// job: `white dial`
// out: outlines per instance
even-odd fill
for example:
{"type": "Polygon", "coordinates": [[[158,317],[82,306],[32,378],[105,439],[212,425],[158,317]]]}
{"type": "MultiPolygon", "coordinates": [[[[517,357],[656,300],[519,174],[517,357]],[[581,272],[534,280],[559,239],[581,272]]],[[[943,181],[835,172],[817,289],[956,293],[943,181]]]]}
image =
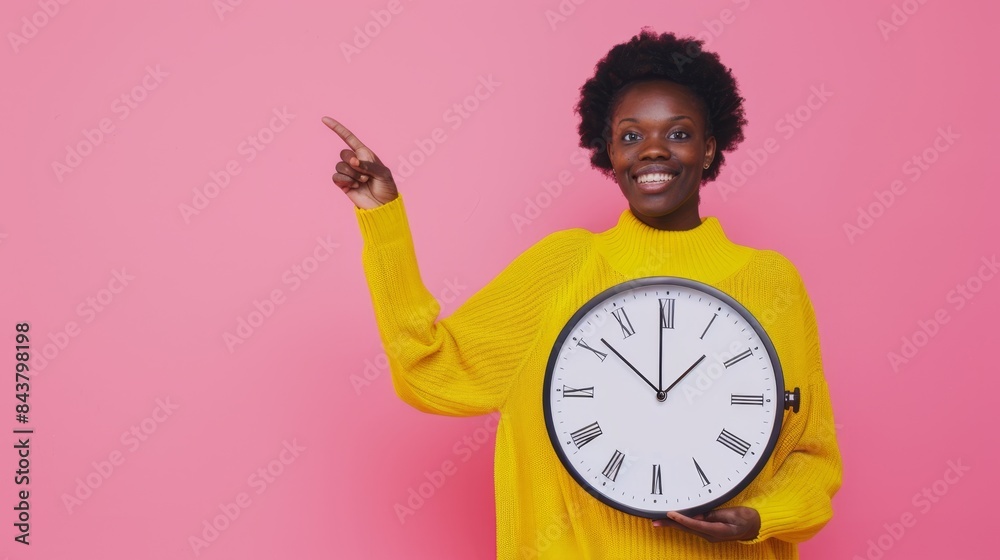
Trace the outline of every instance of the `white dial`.
{"type": "Polygon", "coordinates": [[[785,398],[780,364],[772,343],[758,321],[732,297],[710,286],[689,279],[670,277],[646,277],[617,285],[595,296],[570,319],[552,349],[545,377],[543,405],[549,436],[564,466],[582,487],[606,504],[634,515],[662,519],[667,511],[679,511],[691,515],[708,510],[736,495],[757,475],[771,453],[780,430],[785,398]]]}

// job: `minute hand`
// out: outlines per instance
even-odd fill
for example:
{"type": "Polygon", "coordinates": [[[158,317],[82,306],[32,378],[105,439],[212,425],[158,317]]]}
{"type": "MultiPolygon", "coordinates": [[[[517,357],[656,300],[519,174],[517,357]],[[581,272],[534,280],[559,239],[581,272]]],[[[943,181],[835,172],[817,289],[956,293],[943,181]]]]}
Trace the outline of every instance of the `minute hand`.
{"type": "Polygon", "coordinates": [[[603,343],[613,352],[641,378],[655,391],[659,394],[659,389],[653,384],[640,372],[623,356],[616,350],[605,340],[601,338],[601,342],[603,343]]]}
{"type": "Polygon", "coordinates": [[[694,369],[707,357],[703,355],[692,365],[664,391],[664,392],[668,393],[674,387],[689,373],[694,369]]]}

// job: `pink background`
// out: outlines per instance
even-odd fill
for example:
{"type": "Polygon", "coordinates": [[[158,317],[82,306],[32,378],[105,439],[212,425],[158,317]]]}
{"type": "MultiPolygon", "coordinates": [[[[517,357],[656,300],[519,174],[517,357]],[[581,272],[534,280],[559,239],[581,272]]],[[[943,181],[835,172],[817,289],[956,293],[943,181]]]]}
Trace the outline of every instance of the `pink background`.
{"type": "Polygon", "coordinates": [[[786,254],[803,275],[816,311],[846,472],[831,524],[800,549],[807,558],[982,558],[993,528],[989,504],[996,495],[997,325],[1000,279],[981,265],[1000,251],[992,146],[997,146],[996,5],[982,2],[850,1],[831,3],[717,0],[697,3],[565,1],[415,2],[69,2],[42,0],[3,3],[3,195],[0,207],[0,353],[7,380],[1,385],[0,558],[486,558],[494,556],[493,441],[461,456],[456,449],[491,425],[487,417],[449,418],[423,414],[401,403],[392,390],[360,260],[361,242],[352,204],[330,181],[343,142],[319,121],[324,114],[340,119],[402,176],[399,160],[432,141],[435,150],[401,180],[424,281],[448,315],[522,251],[549,232],[570,227],[611,228],[626,203],[615,185],[579,161],[574,104],[597,59],[642,28],[698,35],[732,67],[747,100],[747,138],[702,198],[702,214],[718,216],[733,241],[786,254]],[[15,454],[14,328],[29,320],[34,354],[30,394],[31,547],[14,544],[15,454]],[[458,470],[402,524],[393,509],[448,459],[458,470]],[[229,348],[225,338],[277,289],[280,297],[249,337],[229,348]],[[528,198],[546,206],[518,232],[511,215],[524,213],[528,198]],[[920,345],[903,365],[890,363],[906,339],[920,345]],[[238,170],[221,190],[204,185],[227,168],[238,170]],[[204,523],[235,509],[210,541],[204,523]],[[572,179],[548,199],[543,184],[560,176],[572,179]],[[476,108],[458,120],[449,108],[464,101],[476,108]],[[476,97],[480,77],[500,84],[476,97]],[[435,127],[445,130],[443,143],[429,140],[435,127]],[[295,266],[309,270],[292,283],[295,266]],[[344,44],[364,47],[345,56],[344,44]]]}

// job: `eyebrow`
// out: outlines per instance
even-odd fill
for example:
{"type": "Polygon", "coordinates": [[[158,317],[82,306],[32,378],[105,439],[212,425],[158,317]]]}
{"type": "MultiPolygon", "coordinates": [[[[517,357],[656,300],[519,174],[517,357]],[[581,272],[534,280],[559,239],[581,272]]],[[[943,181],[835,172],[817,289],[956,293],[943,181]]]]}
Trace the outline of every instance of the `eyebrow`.
{"type": "MultiPolygon", "coordinates": [[[[688,116],[684,115],[680,115],[669,118],[668,121],[672,122],[685,119],[694,122],[692,118],[688,116]]],[[[640,122],[637,119],[629,117],[627,117],[620,120],[618,126],[627,121],[638,123],[640,122]]]]}

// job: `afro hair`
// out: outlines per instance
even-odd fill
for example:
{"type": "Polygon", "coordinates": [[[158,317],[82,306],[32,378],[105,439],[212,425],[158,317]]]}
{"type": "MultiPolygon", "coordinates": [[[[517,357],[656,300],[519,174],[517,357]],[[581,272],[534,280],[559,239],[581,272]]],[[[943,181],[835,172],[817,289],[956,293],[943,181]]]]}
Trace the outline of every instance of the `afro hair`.
{"type": "Polygon", "coordinates": [[[725,159],[724,152],[732,151],[744,138],[743,129],[747,122],[744,115],[743,98],[739,92],[737,82],[730,69],[722,64],[717,54],[702,50],[703,41],[690,37],[679,38],[669,31],[659,35],[645,27],[627,42],[616,45],[596,64],[594,74],[580,89],[581,95],[575,110],[581,119],[578,129],[580,136],[580,146],[591,151],[590,161],[592,165],[610,178],[615,176],[606,147],[610,137],[610,119],[619,95],[627,85],[635,82],[660,79],[671,81],[689,88],[702,102],[707,124],[706,136],[714,136],[716,141],[716,155],[702,177],[703,184],[716,178],[725,159]]]}

